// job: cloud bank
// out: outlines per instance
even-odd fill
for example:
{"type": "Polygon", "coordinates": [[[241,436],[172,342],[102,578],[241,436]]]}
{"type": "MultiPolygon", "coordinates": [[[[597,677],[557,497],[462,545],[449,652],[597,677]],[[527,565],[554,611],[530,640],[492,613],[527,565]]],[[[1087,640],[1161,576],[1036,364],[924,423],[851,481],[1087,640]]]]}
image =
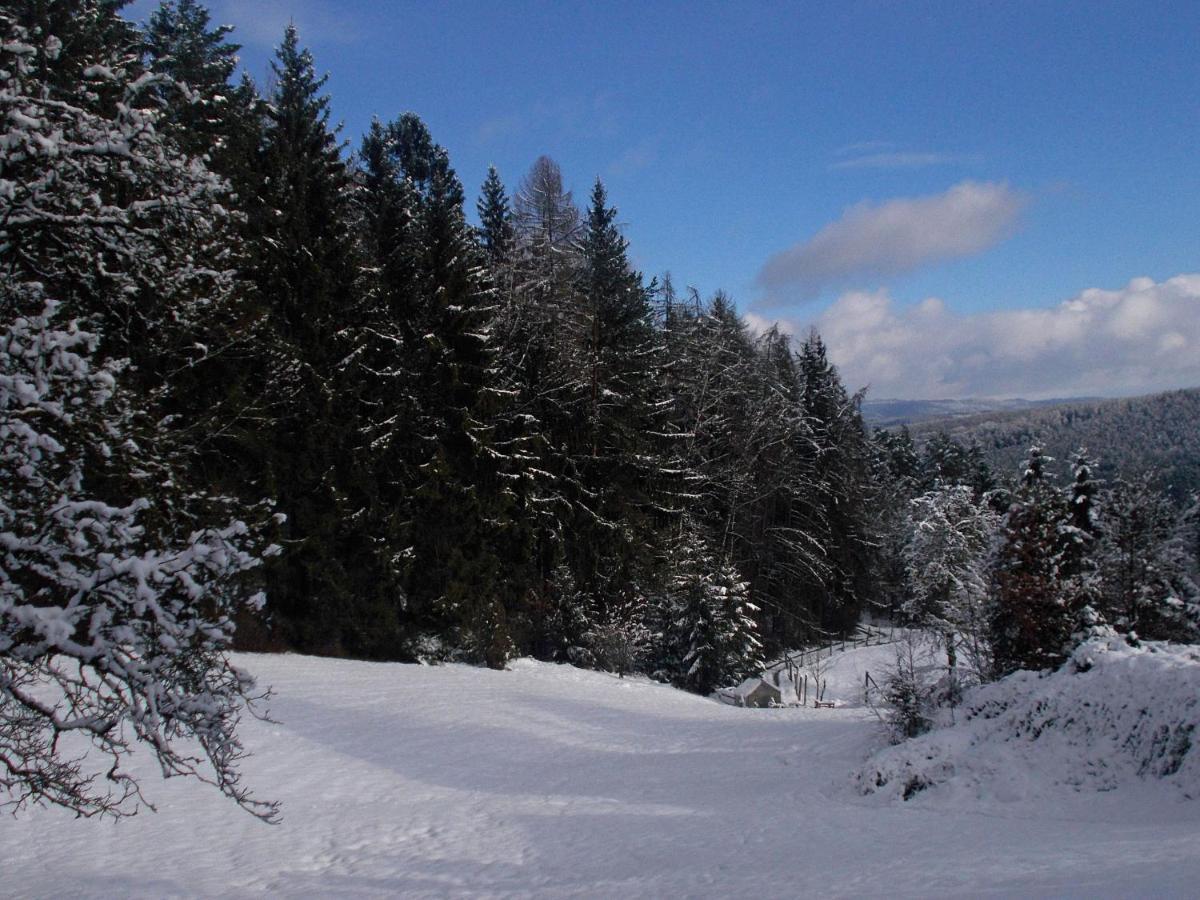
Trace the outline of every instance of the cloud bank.
{"type": "Polygon", "coordinates": [[[930,263],[973,255],[994,245],[1012,234],[1029,197],[1001,183],[967,181],[958,184],[941,194],[912,198],[899,198],[877,205],[865,202],[849,208],[838,221],[827,225],[811,238],[769,258],[757,276],[758,283],[776,297],[785,292],[789,299],[812,299],[824,289],[861,277],[881,277],[902,274],[930,263]]]}
{"type": "MultiPolygon", "coordinates": [[[[886,291],[845,293],[813,323],[819,329],[849,388],[869,385],[872,398],[927,399],[973,397],[1024,397],[1030,399],[1071,396],[1120,396],[1200,385],[1200,274],[1183,274],[1162,282],[1140,277],[1119,290],[1090,289],[1052,308],[1008,310],[970,315],[958,315],[934,297],[910,307],[898,308],[886,291]]],[[[780,325],[794,334],[804,334],[808,325],[784,321],[780,325]]],[[[752,314],[747,317],[759,329],[769,323],[766,318],[752,314]]]]}

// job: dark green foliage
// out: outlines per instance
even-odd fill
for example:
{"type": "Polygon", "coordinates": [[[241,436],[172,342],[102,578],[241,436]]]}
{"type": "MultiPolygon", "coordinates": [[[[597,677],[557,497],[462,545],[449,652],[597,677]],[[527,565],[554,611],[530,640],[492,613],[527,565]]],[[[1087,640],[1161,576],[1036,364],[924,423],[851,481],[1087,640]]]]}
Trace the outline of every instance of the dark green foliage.
{"type": "Polygon", "coordinates": [[[626,584],[647,583],[646,570],[655,539],[654,506],[664,485],[659,482],[662,453],[658,438],[665,426],[659,386],[660,347],[650,321],[649,298],[639,275],[629,266],[626,243],[615,222],[616,210],[608,205],[603,186],[597,181],[593,190],[582,247],[577,343],[579,370],[576,383],[582,413],[568,437],[573,466],[578,473],[581,490],[576,502],[577,545],[572,551],[577,573],[592,589],[600,590],[606,583],[619,590],[626,584]]]}
{"type": "Polygon", "coordinates": [[[1005,521],[996,574],[997,584],[991,626],[995,664],[998,674],[1003,675],[1019,669],[1037,670],[1056,667],[1062,663],[1069,650],[1075,622],[1069,594],[1065,591],[1061,534],[1069,512],[1061,494],[1051,483],[1046,470],[1047,460],[1038,446],[1031,449],[1017,490],[1005,521]]]}
{"type": "Polygon", "coordinates": [[[870,547],[873,542],[869,513],[874,487],[871,477],[871,448],[860,413],[861,396],[849,397],[828,358],[824,344],[814,330],[800,349],[796,357],[802,382],[801,406],[812,429],[815,454],[814,479],[819,491],[819,507],[826,531],[824,554],[829,566],[829,575],[812,586],[819,598],[817,613],[822,626],[842,633],[853,626],[867,603],[875,597],[870,547]]]}
{"type": "Polygon", "coordinates": [[[749,586],[732,566],[713,558],[693,526],[686,525],[672,548],[672,570],[662,594],[651,613],[657,676],[686,689],[706,694],[720,687],[734,685],[763,669],[762,647],[753,615],[757,611],[749,597],[749,586]]]}
{"type": "Polygon", "coordinates": [[[384,326],[371,332],[393,336],[381,346],[384,357],[392,343],[392,383],[375,402],[382,420],[375,426],[377,446],[396,464],[391,473],[402,493],[393,502],[409,511],[402,529],[406,543],[407,613],[426,628],[452,630],[464,657],[501,667],[514,650],[508,620],[526,593],[519,562],[521,547],[510,540],[509,495],[503,489],[504,454],[496,448],[496,423],[504,408],[503,394],[495,389],[495,357],[490,334],[497,307],[483,269],[483,260],[463,215],[463,191],[444,150],[435,144],[421,119],[408,113],[386,127],[376,124],[364,142],[362,162],[366,188],[365,222],[377,260],[378,317],[384,326]],[[507,573],[497,552],[503,548],[517,557],[507,573]]]}
{"type": "Polygon", "coordinates": [[[495,167],[489,167],[488,175],[482,187],[477,207],[480,224],[479,233],[481,246],[486,256],[489,268],[495,275],[511,264],[515,245],[515,232],[513,222],[513,215],[507,195],[495,167]]]}
{"type": "Polygon", "coordinates": [[[179,101],[168,104],[164,125],[181,147],[196,155],[211,155],[217,163],[216,170],[223,173],[229,170],[221,162],[227,163],[230,149],[228,140],[233,118],[231,107],[239,102],[229,83],[236,67],[240,45],[225,40],[233,30],[228,24],[210,28],[210,15],[207,9],[195,0],[167,0],[150,16],[144,39],[144,49],[151,72],[167,74],[179,86],[173,89],[182,92],[179,101]]]}
{"type": "Polygon", "coordinates": [[[286,552],[268,571],[269,613],[279,635],[291,646],[310,651],[385,657],[394,652],[399,592],[386,559],[398,550],[377,546],[380,536],[364,529],[373,490],[359,450],[354,371],[345,364],[352,350],[348,328],[360,318],[360,255],[353,233],[352,185],[335,133],[329,126],[328,98],[321,93],[325,79],[316,75],[311,54],[300,47],[295,27],[288,28],[273,65],[276,78],[256,167],[260,180],[248,209],[255,251],[253,274],[265,314],[261,362],[255,377],[271,399],[270,426],[250,448],[263,482],[286,518],[280,533],[286,552]]]}

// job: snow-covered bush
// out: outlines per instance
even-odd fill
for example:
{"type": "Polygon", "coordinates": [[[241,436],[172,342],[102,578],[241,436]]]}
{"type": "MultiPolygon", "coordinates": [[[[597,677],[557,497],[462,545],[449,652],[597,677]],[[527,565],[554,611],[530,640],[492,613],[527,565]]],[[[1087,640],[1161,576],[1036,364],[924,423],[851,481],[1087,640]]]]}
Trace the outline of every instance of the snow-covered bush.
{"type": "Polygon", "coordinates": [[[596,667],[623,676],[627,673],[638,671],[642,666],[650,644],[650,631],[643,620],[644,599],[636,595],[609,604],[607,609],[597,617],[586,637],[586,643],[596,667]]]}
{"type": "Polygon", "coordinates": [[[1161,779],[1187,798],[1200,798],[1200,647],[1150,642],[1135,646],[1117,636],[1083,642],[1061,669],[1046,674],[1022,670],[999,681],[970,690],[956,709],[942,709],[932,731],[875,754],[854,776],[860,792],[905,799],[942,785],[985,795],[1012,796],[1022,782],[1036,790],[1050,782],[1080,790],[1111,790],[1140,779],[1161,779]]]}
{"type": "Polygon", "coordinates": [[[895,661],[890,670],[885,673],[882,688],[882,698],[887,706],[880,712],[889,729],[892,742],[896,743],[929,731],[936,711],[936,697],[937,693],[936,670],[932,673],[922,646],[921,632],[910,631],[897,646],[895,661]]]}

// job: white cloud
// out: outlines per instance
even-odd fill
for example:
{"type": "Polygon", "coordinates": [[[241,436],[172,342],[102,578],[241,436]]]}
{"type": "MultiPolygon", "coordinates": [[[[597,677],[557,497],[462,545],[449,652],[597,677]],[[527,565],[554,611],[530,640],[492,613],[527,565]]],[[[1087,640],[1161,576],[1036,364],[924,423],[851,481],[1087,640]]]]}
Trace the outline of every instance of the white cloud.
{"type": "MultiPolygon", "coordinates": [[[[1126,395],[1200,385],[1200,274],[1183,274],[1159,283],[1142,277],[1117,290],[1090,289],[1054,307],[959,315],[935,297],[909,307],[898,307],[886,291],[845,293],[812,323],[819,329],[849,388],[870,385],[870,395],[877,398],[1046,397],[1126,395]]],[[[781,326],[795,334],[804,334],[808,325],[784,321],[781,326]]],[[[762,316],[749,316],[752,325],[762,328],[768,322],[762,316]]]]}
{"type": "Polygon", "coordinates": [[[976,254],[1009,236],[1015,229],[1020,214],[1028,202],[1028,196],[1001,183],[963,181],[941,194],[912,198],[899,198],[877,205],[866,202],[850,207],[839,220],[822,228],[815,236],[769,258],[758,273],[758,282],[779,299],[781,291],[790,295],[785,299],[811,299],[823,289],[860,277],[898,275],[926,264],[976,254]]]}
{"type": "Polygon", "coordinates": [[[981,158],[976,155],[908,151],[868,153],[838,160],[829,166],[830,170],[883,169],[907,169],[934,166],[967,164],[979,162],[981,158]]]}

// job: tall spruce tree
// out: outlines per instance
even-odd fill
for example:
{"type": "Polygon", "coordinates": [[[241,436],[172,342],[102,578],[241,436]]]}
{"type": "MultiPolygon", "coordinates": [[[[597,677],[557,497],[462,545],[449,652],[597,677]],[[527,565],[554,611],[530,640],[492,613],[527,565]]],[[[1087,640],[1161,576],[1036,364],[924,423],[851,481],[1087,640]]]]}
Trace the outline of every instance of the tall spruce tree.
{"type": "Polygon", "coordinates": [[[363,148],[376,250],[382,255],[382,288],[392,299],[389,314],[407,360],[400,381],[412,398],[407,408],[399,396],[380,410],[412,425],[410,441],[401,441],[410,515],[404,526],[408,612],[417,628],[447,634],[454,651],[469,659],[500,667],[515,650],[507,618],[521,591],[521,549],[512,545],[512,573],[503,572],[498,553],[513,525],[508,509],[512,499],[502,486],[504,455],[496,446],[495,422],[505,401],[497,387],[491,331],[497,303],[486,278],[484,259],[465,220],[463,190],[444,149],[437,145],[420,118],[408,113],[386,127],[374,126],[363,148]]]}
{"type": "Polygon", "coordinates": [[[861,395],[848,395],[834,366],[829,361],[824,343],[814,329],[798,351],[798,362],[802,383],[801,404],[813,434],[814,474],[824,526],[821,538],[831,574],[820,584],[814,585],[819,620],[825,628],[842,631],[856,624],[863,609],[877,598],[871,567],[872,531],[868,512],[873,488],[870,469],[870,450],[860,411],[861,395]]]}
{"type": "Polygon", "coordinates": [[[651,323],[650,296],[627,259],[627,243],[616,223],[616,209],[608,205],[604,187],[598,179],[592,192],[581,249],[582,267],[580,274],[576,391],[582,413],[569,437],[573,464],[581,483],[572,554],[580,579],[603,596],[605,589],[619,591],[631,585],[644,592],[648,585],[648,567],[657,529],[667,524],[655,518],[665,491],[661,440],[666,426],[665,407],[660,390],[661,345],[651,323]]]}
{"type": "Polygon", "coordinates": [[[224,316],[211,307],[208,325],[211,337],[196,344],[205,350],[177,372],[186,385],[176,394],[188,402],[172,413],[193,423],[204,439],[198,445],[195,463],[205,481],[246,497],[255,497],[262,488],[254,482],[259,471],[249,450],[270,420],[271,400],[260,371],[263,348],[271,343],[263,330],[265,311],[248,273],[254,271],[258,243],[252,239],[246,209],[254,209],[249,197],[257,195],[258,152],[261,141],[262,102],[246,80],[237,88],[228,83],[236,66],[238,45],[228,41],[230,26],[210,27],[209,11],[193,0],[163,3],[152,15],[143,39],[144,60],[152,76],[149,82],[163,112],[158,128],[177,146],[204,160],[207,168],[223,177],[229,188],[222,202],[230,211],[228,228],[240,239],[228,243],[225,261],[237,280],[238,307],[224,316]],[[199,412],[219,412],[219,426],[199,412]]]}
{"type": "Polygon", "coordinates": [[[329,124],[329,98],[321,92],[326,79],[316,75],[312,55],[301,47],[295,26],[288,27],[272,65],[275,78],[257,169],[262,177],[257,199],[250,207],[251,229],[259,249],[253,274],[267,314],[261,376],[267,393],[275,399],[272,425],[259,448],[264,482],[286,518],[281,536],[287,553],[268,569],[271,592],[270,613],[288,645],[313,652],[387,655],[394,636],[394,612],[373,591],[374,573],[358,564],[368,544],[356,527],[363,502],[354,448],[356,409],[346,396],[345,327],[355,314],[360,275],[357,248],[351,228],[352,185],[335,131],[329,124]]]}
{"type": "Polygon", "coordinates": [[[236,68],[239,45],[226,40],[234,29],[228,25],[211,26],[209,11],[196,0],[166,0],[152,14],[145,30],[144,47],[151,72],[167,74],[183,93],[180,101],[167,104],[164,122],[174,140],[192,154],[210,156],[217,170],[224,174],[228,171],[229,131],[238,120],[233,114],[238,100],[229,82],[236,68]]]}
{"type": "Polygon", "coordinates": [[[482,186],[480,197],[477,203],[477,212],[480,222],[479,233],[481,245],[494,279],[501,281],[501,273],[511,267],[514,250],[515,234],[512,209],[503,184],[495,167],[489,166],[488,175],[482,186]]]}
{"type": "MultiPolygon", "coordinates": [[[[347,393],[355,410],[354,456],[360,465],[363,504],[357,519],[371,546],[371,570],[381,591],[380,603],[390,598],[406,637],[411,625],[407,600],[408,554],[412,510],[411,495],[416,482],[417,438],[414,429],[419,413],[417,358],[420,352],[422,291],[421,258],[423,252],[418,191],[401,167],[392,127],[375,120],[363,139],[356,161],[355,221],[365,265],[358,305],[344,332],[347,393]]],[[[398,645],[389,652],[403,653],[398,645]]]]}
{"type": "Polygon", "coordinates": [[[1100,533],[1097,510],[1099,485],[1092,475],[1095,465],[1084,448],[1075,451],[1072,461],[1072,480],[1067,498],[1066,516],[1059,526],[1060,573],[1064,601],[1075,621],[1075,629],[1082,634],[1099,621],[1099,579],[1097,550],[1100,533]]]}

